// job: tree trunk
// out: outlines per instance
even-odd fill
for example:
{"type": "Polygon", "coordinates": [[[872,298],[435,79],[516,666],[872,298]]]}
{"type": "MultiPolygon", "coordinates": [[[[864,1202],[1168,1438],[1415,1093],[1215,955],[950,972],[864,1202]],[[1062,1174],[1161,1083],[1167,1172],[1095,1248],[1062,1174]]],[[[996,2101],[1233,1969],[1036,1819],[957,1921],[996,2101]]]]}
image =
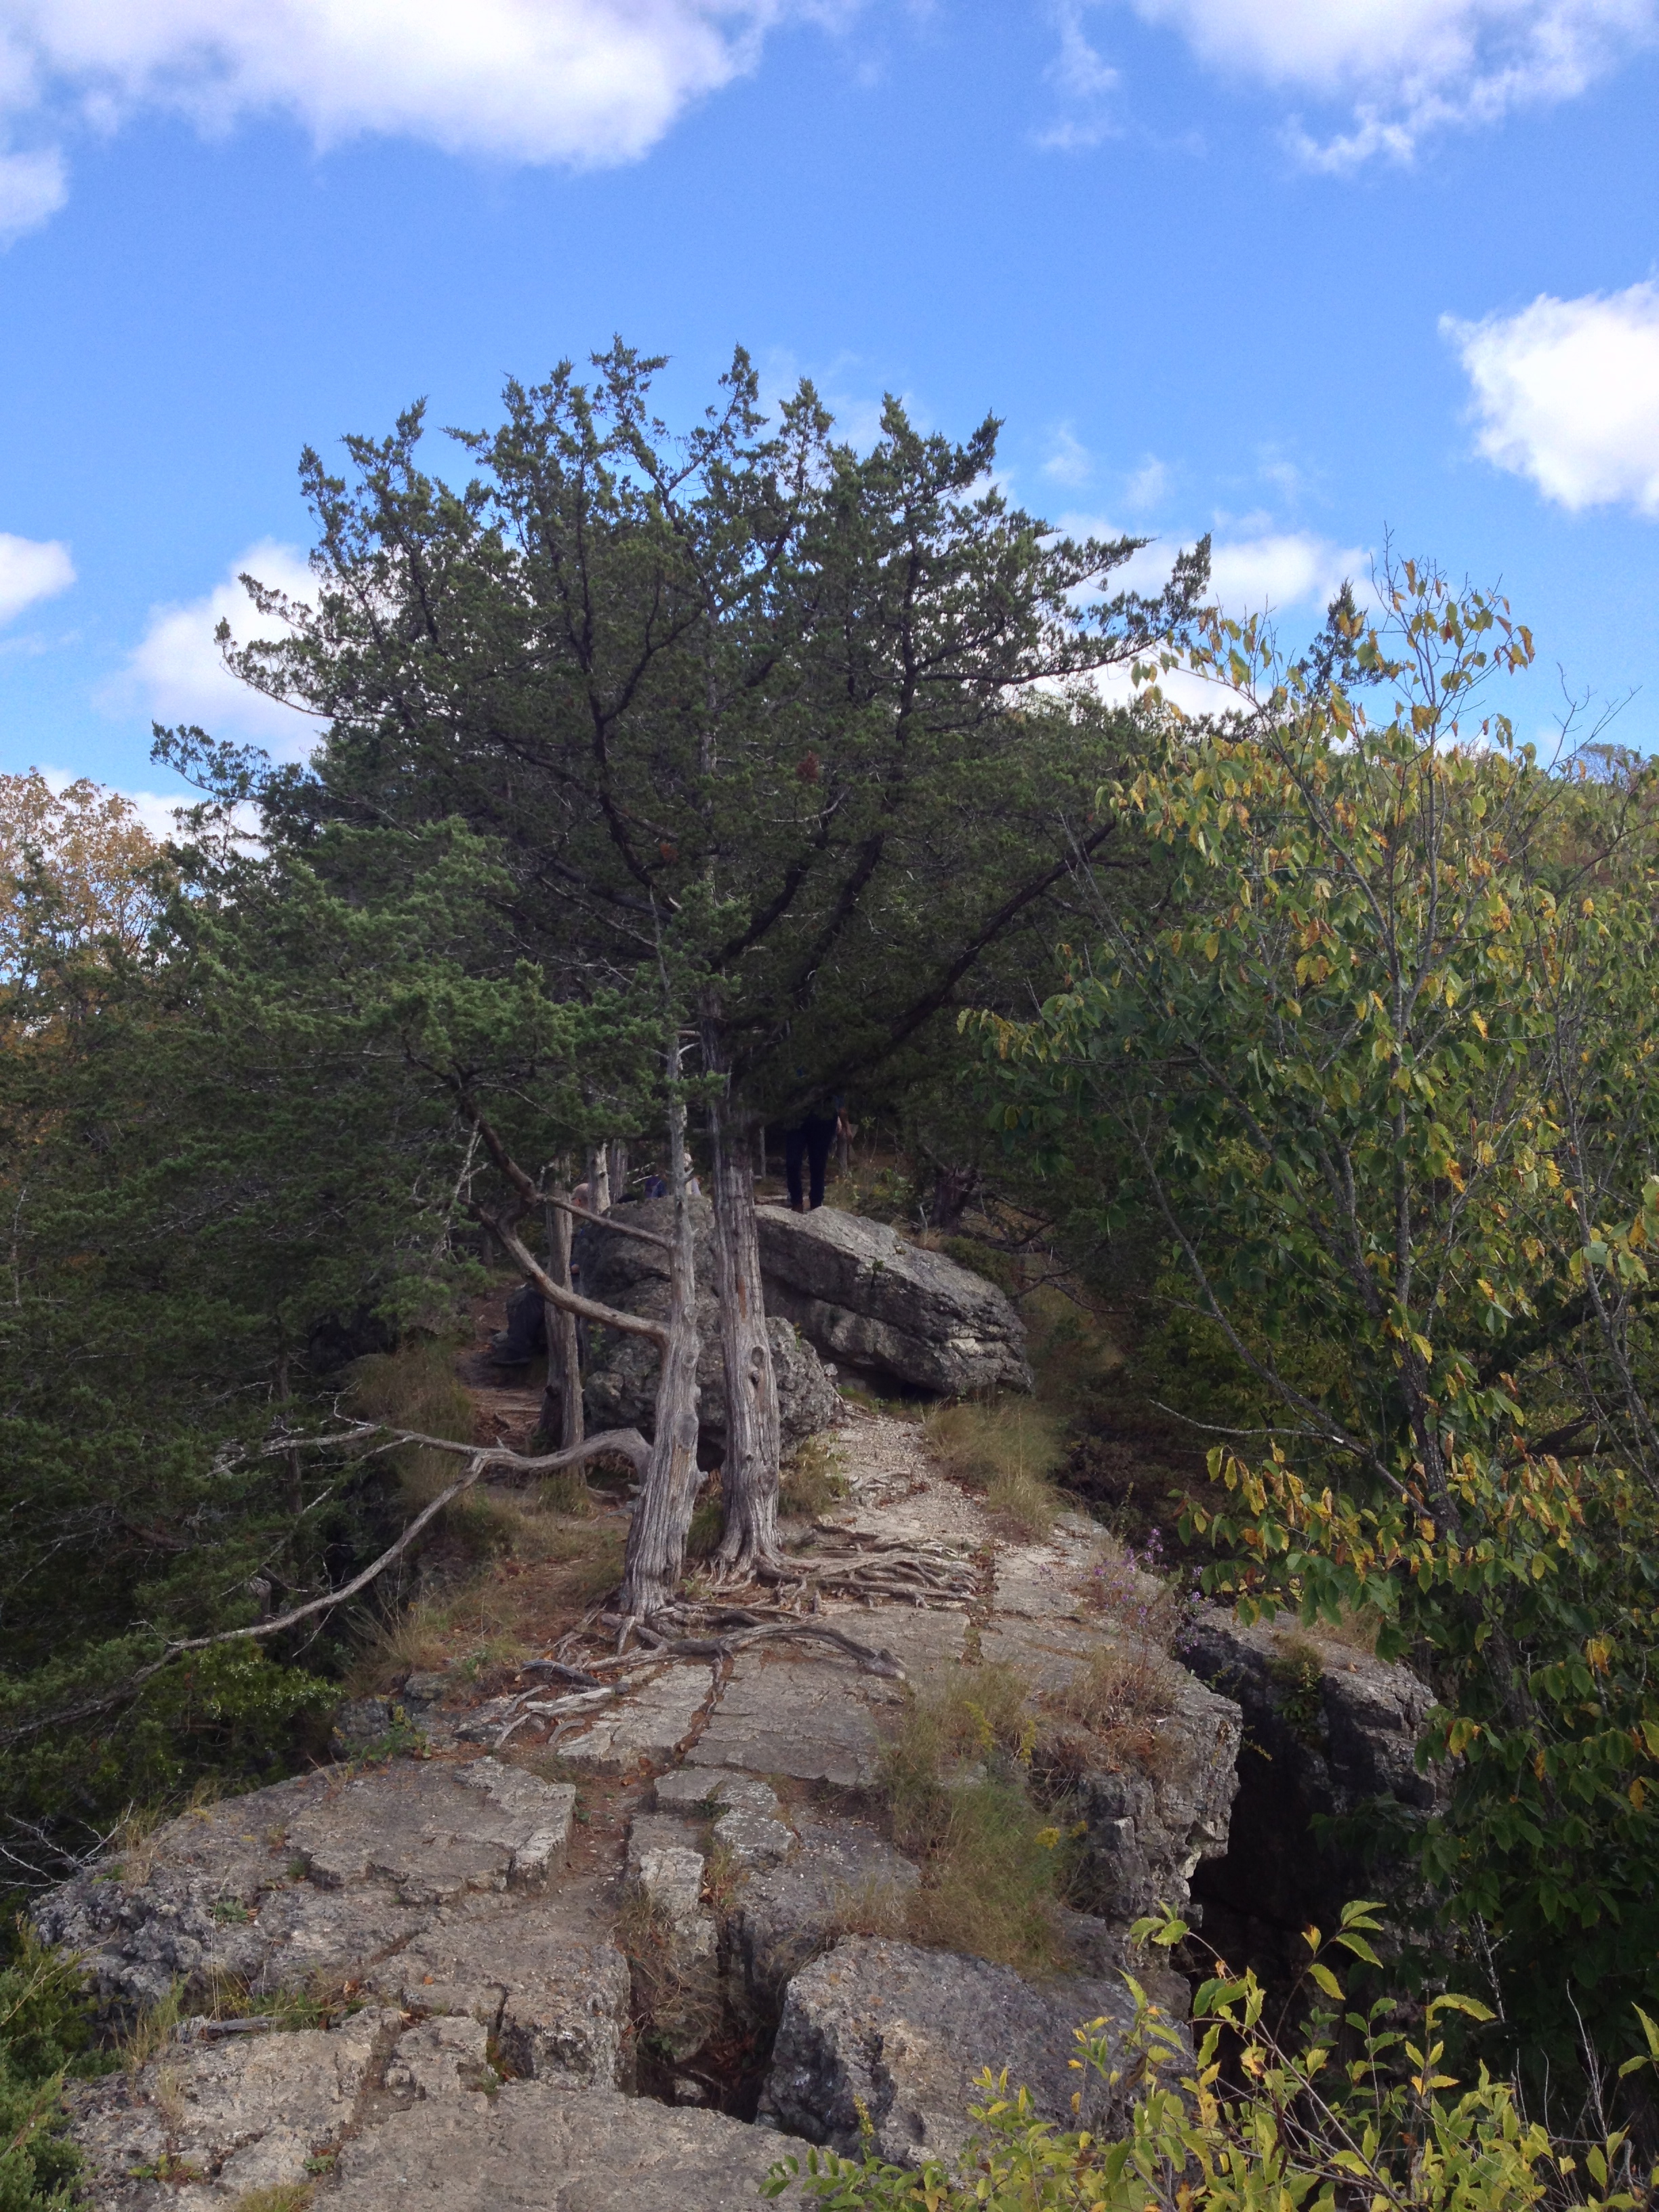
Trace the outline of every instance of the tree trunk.
{"type": "Polygon", "coordinates": [[[936,1166],[930,1225],[945,1233],[953,1234],[958,1230],[967,1206],[979,1191],[980,1172],[976,1166],[936,1166]]]}
{"type": "MultiPolygon", "coordinates": [[[[547,1377],[539,1425],[543,1434],[560,1448],[570,1448],[584,1441],[585,1425],[578,1328],[575,1315],[550,1299],[543,1298],[547,1349],[547,1377]]],[[[568,1213],[551,1205],[544,1207],[550,1277],[560,1288],[571,1291],[571,1220],[568,1213]]]]}
{"type": "Polygon", "coordinates": [[[672,1600],[684,1573],[685,1544],[697,1491],[698,1388],[696,1374],[701,1343],[697,1325],[693,1227],[684,1162],[685,1123],[684,1105],[675,1097],[668,1112],[669,1181],[674,1211],[667,1343],[663,1349],[655,1407],[653,1441],[629,1530],[618,1607],[624,1617],[649,1620],[672,1600]]]}
{"type": "Polygon", "coordinates": [[[744,1578],[761,1562],[776,1559],[781,1429],[776,1384],[766,1324],[754,1198],[752,1127],[747,1118],[732,1114],[729,1098],[714,1097],[709,1105],[716,1272],[727,1414],[722,1485],[725,1521],[717,1563],[722,1574],[744,1578]]]}
{"type": "Polygon", "coordinates": [[[611,1202],[609,1153],[606,1146],[602,1144],[590,1148],[587,1153],[586,1171],[589,1210],[596,1214],[605,1214],[610,1212],[611,1202]]]}
{"type": "Polygon", "coordinates": [[[623,1203],[626,1200],[629,1170],[629,1146],[624,1139],[611,1139],[608,1146],[608,1185],[610,1202],[613,1206],[623,1203]]]}

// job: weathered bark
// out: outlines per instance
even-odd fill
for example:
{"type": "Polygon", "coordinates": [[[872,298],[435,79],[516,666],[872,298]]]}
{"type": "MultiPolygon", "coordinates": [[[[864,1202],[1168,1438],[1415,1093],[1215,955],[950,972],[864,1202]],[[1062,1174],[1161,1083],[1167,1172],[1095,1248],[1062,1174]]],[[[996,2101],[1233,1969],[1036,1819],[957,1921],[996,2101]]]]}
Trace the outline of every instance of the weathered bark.
{"type": "Polygon", "coordinates": [[[586,1174],[589,1208],[596,1216],[609,1213],[611,1203],[609,1151],[605,1145],[589,1147],[586,1157],[586,1174]]]}
{"type": "Polygon", "coordinates": [[[629,1170],[629,1146],[623,1139],[611,1139],[608,1146],[608,1182],[610,1201],[612,1206],[619,1205],[626,1200],[629,1170]]]}
{"type": "Polygon", "coordinates": [[[686,1540],[697,1491],[698,1388],[696,1374],[701,1343],[696,1318],[695,1252],[692,1220],[684,1162],[685,1125],[684,1106],[675,1098],[668,1113],[669,1183],[674,1206],[674,1236],[670,1269],[670,1309],[656,1398],[653,1442],[629,1530],[618,1609],[624,1620],[649,1620],[673,1598],[683,1575],[686,1540]]]}
{"type": "Polygon", "coordinates": [[[751,1124],[732,1111],[728,1099],[714,1098],[709,1107],[716,1271],[727,1413],[722,1484],[725,1523],[716,1562],[721,1572],[741,1577],[776,1559],[781,1431],[778,1397],[766,1322],[755,1210],[751,1124]]]}
{"type": "MultiPolygon", "coordinates": [[[[543,1297],[548,1364],[540,1425],[543,1434],[565,1448],[583,1441],[585,1425],[577,1320],[568,1309],[543,1297]]],[[[553,1202],[544,1207],[550,1276],[556,1284],[568,1292],[574,1290],[571,1275],[571,1224],[569,1213],[553,1202]]]]}

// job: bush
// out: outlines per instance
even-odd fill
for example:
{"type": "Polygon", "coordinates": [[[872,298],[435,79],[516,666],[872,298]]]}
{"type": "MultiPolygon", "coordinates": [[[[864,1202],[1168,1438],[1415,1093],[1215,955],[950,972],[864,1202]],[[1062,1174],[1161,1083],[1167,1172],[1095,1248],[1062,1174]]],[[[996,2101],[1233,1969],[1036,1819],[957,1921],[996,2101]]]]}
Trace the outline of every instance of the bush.
{"type": "MultiPolygon", "coordinates": [[[[1284,2048],[1262,2021],[1265,1994],[1251,1972],[1234,1979],[1223,1968],[1194,1995],[1194,2023],[1206,2022],[1196,2054],[1131,1978],[1137,2024],[1122,2049],[1115,2049],[1102,2019],[1079,2028],[1076,2068],[1115,2097],[1133,2099],[1124,2122],[1110,2134],[1059,2129],[1037,2117],[1026,2092],[986,2071],[969,2114],[981,2130],[952,2165],[930,2159],[915,2169],[815,2151],[774,2166],[763,2193],[775,2198],[791,2187],[838,2212],[960,2212],[989,2205],[1007,2212],[1334,2212],[1338,2205],[1388,2212],[1523,2212],[1546,2198],[1565,2212],[1631,2212],[1645,2203],[1659,2175],[1638,2172],[1628,2135],[1615,2129],[1574,2155],[1527,2119],[1510,2086],[1480,2069],[1468,2088],[1442,2070],[1447,2015],[1492,2018],[1484,2005],[1449,1992],[1425,2003],[1417,2036],[1389,2025],[1390,2000],[1354,2010],[1328,1959],[1339,1951],[1374,1964],[1372,1909],[1350,1904],[1330,1944],[1310,1929],[1308,1976],[1322,1999],[1297,2049],[1284,2048]]],[[[1167,1947],[1188,1937],[1185,1925],[1169,1916],[1137,1923],[1136,1936],[1167,1947]]],[[[1642,2015],[1650,2054],[1625,2070],[1659,2063],[1659,2027],[1642,2015]]]]}
{"type": "Polygon", "coordinates": [[[80,2154],[66,2138],[62,2089],[65,2070],[82,2058],[90,2041],[90,2013],[76,1966],[38,1942],[26,1922],[19,1920],[17,1948],[10,1964],[0,1970],[0,2212],[55,2212],[71,2204],[80,2154]]]}

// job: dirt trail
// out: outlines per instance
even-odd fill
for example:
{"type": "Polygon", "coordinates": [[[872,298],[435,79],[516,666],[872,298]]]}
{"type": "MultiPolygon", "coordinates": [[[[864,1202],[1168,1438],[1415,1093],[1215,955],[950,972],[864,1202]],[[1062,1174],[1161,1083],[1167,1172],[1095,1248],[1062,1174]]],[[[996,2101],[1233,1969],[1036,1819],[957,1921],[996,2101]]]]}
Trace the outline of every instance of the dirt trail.
{"type": "Polygon", "coordinates": [[[503,1369],[492,1363],[488,1348],[493,1334],[506,1328],[506,1285],[479,1296],[470,1305],[474,1341],[458,1355],[455,1372],[476,1408],[475,1440],[527,1451],[539,1421],[545,1363],[538,1357],[522,1368],[503,1369]]]}

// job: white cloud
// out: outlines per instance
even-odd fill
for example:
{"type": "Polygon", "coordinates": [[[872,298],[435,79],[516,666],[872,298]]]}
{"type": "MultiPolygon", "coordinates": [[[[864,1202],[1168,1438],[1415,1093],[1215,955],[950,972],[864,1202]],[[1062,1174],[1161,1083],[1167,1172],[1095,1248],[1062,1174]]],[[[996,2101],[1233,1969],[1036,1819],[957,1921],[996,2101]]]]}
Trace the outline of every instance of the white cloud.
{"type": "Polygon", "coordinates": [[[1125,488],[1125,501],[1132,511],[1146,511],[1161,505],[1168,489],[1169,474],[1165,463],[1149,453],[1130,477],[1125,488]]]}
{"type": "Polygon", "coordinates": [[[316,582],[299,550],[266,539],[251,547],[213,591],[198,601],[153,608],[147,631],[119,678],[101,694],[101,703],[111,712],[131,712],[136,705],[158,721],[200,724],[215,736],[258,743],[281,758],[302,759],[319,740],[319,724],[248,688],[226,670],[214,635],[219,621],[227,620],[238,643],[283,635],[283,624],[258,616],[238,578],[246,571],[295,601],[310,599],[316,582]]]}
{"type": "MultiPolygon", "coordinates": [[[[205,130],[224,130],[246,115],[277,113],[294,117],[325,146],[366,131],[407,135],[451,150],[523,161],[600,166],[643,155],[689,102],[718,89],[754,65],[765,32],[790,15],[831,22],[853,13],[860,0],[476,0],[461,8],[452,0],[0,0],[0,121],[42,115],[60,124],[70,114],[108,129],[146,105],[184,112],[205,130]]],[[[43,219],[63,198],[62,165],[49,153],[9,156],[0,170],[0,217],[15,229],[43,219]]]]}
{"type": "Polygon", "coordinates": [[[1531,478],[1547,497],[1572,511],[1621,502],[1659,518],[1659,288],[1646,282],[1611,295],[1591,295],[1565,301],[1544,295],[1517,313],[1473,322],[1443,317],[1441,330],[1455,345],[1473,386],[1480,453],[1502,468],[1531,478]]]}
{"type": "Polygon", "coordinates": [[[1042,465],[1042,473],[1059,483],[1073,487],[1085,483],[1092,472],[1093,462],[1088,448],[1078,439],[1071,423],[1060,424],[1054,433],[1054,450],[1042,465]]]}
{"type": "MultiPolygon", "coordinates": [[[[1251,529],[1254,518],[1244,518],[1246,534],[1213,539],[1209,599],[1233,617],[1303,608],[1322,613],[1345,580],[1352,580],[1360,598],[1366,596],[1370,557],[1360,548],[1343,548],[1310,533],[1251,529]]],[[[1152,540],[1112,574],[1111,590],[1131,589],[1150,596],[1161,589],[1170,575],[1176,544],[1192,542],[1189,538],[1152,540]]],[[[1093,536],[1110,539],[1122,534],[1119,524],[1098,515],[1074,513],[1060,517],[1057,526],[1075,538],[1093,536]]]]}
{"type": "Polygon", "coordinates": [[[1322,141],[1291,120],[1287,131],[1297,149],[1318,167],[1343,169],[1378,154],[1408,159],[1420,135],[1439,125],[1493,121],[1520,104],[1571,98],[1656,33],[1656,0],[1131,0],[1142,20],[1174,28],[1208,65],[1290,93],[1348,107],[1352,127],[1322,141]]]}
{"type": "Polygon", "coordinates": [[[1060,36],[1057,52],[1044,76],[1059,97],[1060,112],[1037,137],[1037,144],[1048,150],[1075,151],[1095,146],[1115,130],[1109,102],[1120,82],[1119,71],[1103,58],[1089,40],[1085,27],[1085,11],[1094,0],[1055,0],[1051,10],[1060,36]]]}
{"type": "Polygon", "coordinates": [[[0,532],[0,625],[7,623],[28,606],[66,590],[76,579],[67,546],[57,541],[33,541],[0,532]]]}
{"type": "Polygon", "coordinates": [[[1359,580],[1368,567],[1367,556],[1358,548],[1343,549],[1306,532],[1283,532],[1215,544],[1212,554],[1212,591],[1215,600],[1229,612],[1242,615],[1297,606],[1325,607],[1345,580],[1359,580]]]}
{"type": "Polygon", "coordinates": [[[54,149],[35,153],[0,153],[0,248],[43,223],[64,204],[67,191],[65,170],[62,157],[54,149]]]}

